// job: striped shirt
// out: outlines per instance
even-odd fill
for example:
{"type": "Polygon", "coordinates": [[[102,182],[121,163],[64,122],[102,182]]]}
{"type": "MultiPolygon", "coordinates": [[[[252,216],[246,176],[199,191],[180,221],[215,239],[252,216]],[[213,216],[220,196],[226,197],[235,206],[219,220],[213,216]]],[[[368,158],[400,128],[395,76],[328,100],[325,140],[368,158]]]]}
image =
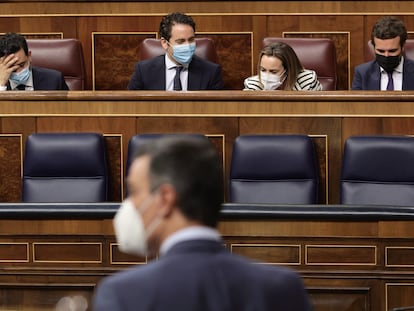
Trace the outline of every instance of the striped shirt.
{"type": "MultiPolygon", "coordinates": [[[[299,91],[304,90],[304,91],[308,90],[319,91],[323,90],[322,86],[318,80],[316,72],[311,70],[304,69],[303,71],[298,74],[297,80],[292,90],[297,90],[299,91]]],[[[244,80],[244,90],[263,90],[263,84],[259,80],[258,75],[249,77],[244,80]]]]}

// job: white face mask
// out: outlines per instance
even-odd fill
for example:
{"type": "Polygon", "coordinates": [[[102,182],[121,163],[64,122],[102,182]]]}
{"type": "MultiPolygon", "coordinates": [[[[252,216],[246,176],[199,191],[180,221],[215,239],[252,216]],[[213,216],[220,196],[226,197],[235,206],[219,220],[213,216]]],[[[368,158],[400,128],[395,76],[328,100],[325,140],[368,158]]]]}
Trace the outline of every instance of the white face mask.
{"type": "MultiPolygon", "coordinates": [[[[113,220],[114,229],[119,249],[123,252],[128,254],[146,257],[148,250],[147,239],[154,231],[161,221],[160,219],[155,220],[149,227],[147,231],[145,229],[141,214],[135,207],[131,200],[127,198],[123,202],[117,212],[113,220]]],[[[141,213],[145,210],[149,201],[145,201],[141,206],[141,213]]]]}
{"type": "Polygon", "coordinates": [[[285,79],[281,80],[281,76],[285,75],[284,74],[284,71],[281,75],[269,73],[267,72],[261,72],[261,81],[264,87],[264,90],[275,90],[279,88],[282,84],[284,80],[285,79]]]}

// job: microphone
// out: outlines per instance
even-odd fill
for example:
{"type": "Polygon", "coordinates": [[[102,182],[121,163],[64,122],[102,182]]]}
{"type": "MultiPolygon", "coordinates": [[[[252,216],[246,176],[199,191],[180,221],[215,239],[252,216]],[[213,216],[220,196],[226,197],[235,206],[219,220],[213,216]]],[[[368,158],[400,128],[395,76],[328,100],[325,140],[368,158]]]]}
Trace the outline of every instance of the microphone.
{"type": "Polygon", "coordinates": [[[390,311],[403,311],[414,310],[414,306],[407,306],[405,307],[396,307],[389,310],[390,311]]]}

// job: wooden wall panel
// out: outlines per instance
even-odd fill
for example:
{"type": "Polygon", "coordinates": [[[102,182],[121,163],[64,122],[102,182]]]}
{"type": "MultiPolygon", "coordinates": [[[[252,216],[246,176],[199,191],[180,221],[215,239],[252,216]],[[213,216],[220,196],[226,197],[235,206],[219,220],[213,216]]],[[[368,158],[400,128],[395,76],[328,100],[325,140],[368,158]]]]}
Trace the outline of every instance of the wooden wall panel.
{"type": "Polygon", "coordinates": [[[332,286],[328,286],[326,287],[312,288],[308,291],[315,310],[322,311],[366,311],[377,310],[372,308],[370,304],[371,292],[369,287],[361,288],[356,286],[352,287],[343,288],[332,286]]]}
{"type": "MultiPolygon", "coordinates": [[[[225,246],[234,253],[271,265],[286,265],[300,273],[309,294],[313,309],[317,311],[343,310],[348,311],[385,311],[395,307],[412,305],[414,290],[413,276],[414,266],[390,267],[382,260],[387,250],[410,246],[413,242],[412,229],[414,218],[408,214],[404,219],[399,218],[409,210],[392,207],[386,209],[379,207],[377,213],[370,208],[370,216],[362,221],[353,217],[341,216],[339,212],[354,213],[354,207],[327,206],[328,213],[321,213],[321,206],[308,207],[311,211],[318,212],[321,218],[306,218],[301,215],[302,207],[273,206],[275,213],[283,211],[279,216],[260,216],[256,211],[249,216],[228,213],[218,224],[225,246]],[[391,238],[390,233],[396,228],[404,228],[391,238]],[[399,214],[391,212],[395,208],[399,214]]],[[[2,225],[0,229],[0,258],[2,269],[0,276],[0,310],[52,310],[62,297],[84,296],[90,306],[94,285],[102,278],[132,265],[147,263],[150,259],[130,256],[120,253],[116,246],[112,223],[112,214],[92,218],[90,213],[87,219],[48,219],[39,217],[26,219],[12,219],[5,217],[8,211],[2,210],[2,225]]],[[[51,207],[54,216],[60,205],[51,207]]],[[[392,255],[403,255],[407,252],[392,255]]]]}
{"type": "Polygon", "coordinates": [[[396,2],[382,0],[373,2],[369,0],[361,1],[272,1],[265,0],[259,1],[185,1],[178,2],[171,0],[159,2],[157,1],[117,1],[105,0],[99,1],[77,0],[78,1],[65,0],[61,1],[51,0],[40,1],[36,0],[8,0],[2,2],[1,8],[3,12],[13,12],[13,14],[31,14],[35,13],[40,14],[52,13],[81,14],[89,15],[98,14],[122,14],[126,15],[132,12],[136,13],[145,12],[147,15],[152,14],[164,14],[168,12],[178,11],[189,12],[193,14],[224,13],[232,14],[236,13],[249,14],[259,14],[265,12],[269,14],[279,14],[283,13],[298,14],[317,14],[328,12],[343,14],[358,12],[368,14],[389,14],[390,12],[401,13],[414,11],[414,5],[412,1],[404,0],[396,2]]]}
{"type": "Polygon", "coordinates": [[[146,38],[157,38],[156,33],[140,34],[142,33],[92,33],[93,56],[93,66],[92,70],[93,78],[93,89],[98,90],[126,90],[130,79],[134,71],[134,65],[140,58],[140,43],[146,38]]]}
{"type": "Polygon", "coordinates": [[[349,136],[368,135],[414,135],[414,121],[410,118],[405,118],[379,117],[375,118],[344,118],[343,123],[343,128],[342,137],[344,142],[349,136]]]}
{"type": "Polygon", "coordinates": [[[0,134],[0,202],[21,202],[21,190],[22,158],[22,134],[0,134]]]}
{"type": "Polygon", "coordinates": [[[208,37],[214,40],[218,56],[219,63],[222,67],[222,74],[225,84],[224,89],[235,90],[243,90],[243,80],[251,75],[252,59],[252,33],[214,34],[203,33],[199,35],[203,37],[208,37]]]}
{"type": "Polygon", "coordinates": [[[23,142],[24,142],[27,136],[31,134],[36,132],[36,117],[26,116],[24,117],[5,117],[1,118],[1,132],[3,133],[14,134],[18,133],[23,135],[23,142]]]}
{"type": "Polygon", "coordinates": [[[44,16],[40,15],[38,16],[21,17],[9,18],[0,18],[0,33],[14,32],[29,34],[33,33],[36,34],[60,33],[64,33],[64,38],[78,38],[77,25],[77,17],[73,16],[44,16]]]}
{"type": "Polygon", "coordinates": [[[414,307],[414,299],[413,301],[414,293],[414,284],[410,283],[395,282],[386,283],[386,307],[388,311],[393,308],[406,307],[414,307]]]}
{"type": "MultiPolygon", "coordinates": [[[[138,37],[135,43],[135,51],[133,50],[133,42],[131,37],[116,40],[112,36],[112,42],[108,39],[95,37],[94,32],[98,35],[106,33],[131,33],[135,34],[140,33],[157,33],[160,21],[160,16],[84,16],[78,17],[79,37],[82,43],[84,51],[86,71],[88,80],[87,89],[93,89],[92,79],[93,75],[92,69],[93,65],[91,56],[93,49],[93,37],[97,38],[97,52],[102,52],[102,55],[98,53],[94,52],[94,58],[98,61],[97,66],[109,56],[112,51],[113,55],[110,66],[104,65],[105,68],[109,67],[110,71],[105,73],[109,76],[99,84],[97,90],[103,87],[111,89],[126,89],[125,81],[129,81],[133,71],[133,65],[138,60],[139,54],[131,55],[136,52],[140,42],[144,38],[138,37]],[[126,63],[122,64],[122,68],[117,67],[121,59],[125,57],[126,63]],[[115,79],[115,86],[111,85],[109,79],[115,79]],[[107,46],[110,50],[101,50],[107,46]]],[[[98,77],[102,77],[102,67],[95,67],[98,71],[98,77]]]]}
{"type": "Polygon", "coordinates": [[[104,134],[105,143],[106,147],[106,153],[108,169],[109,177],[109,193],[110,197],[109,197],[108,201],[113,202],[121,202],[124,197],[124,174],[123,147],[123,138],[122,134],[104,134]]]}

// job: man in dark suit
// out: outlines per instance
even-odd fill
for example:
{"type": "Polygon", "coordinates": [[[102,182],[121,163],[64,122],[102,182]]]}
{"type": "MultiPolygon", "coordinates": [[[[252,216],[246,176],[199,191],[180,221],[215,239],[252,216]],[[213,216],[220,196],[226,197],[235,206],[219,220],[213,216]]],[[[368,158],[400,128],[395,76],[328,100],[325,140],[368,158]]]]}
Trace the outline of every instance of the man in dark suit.
{"type": "Polygon", "coordinates": [[[403,56],[404,45],[407,38],[407,31],[403,22],[397,18],[393,17],[384,17],[377,21],[372,30],[371,37],[371,41],[374,47],[376,58],[374,61],[362,64],[356,67],[352,84],[352,90],[414,90],[414,62],[403,56]]]}
{"type": "Polygon", "coordinates": [[[22,35],[14,33],[8,33],[0,38],[0,91],[13,90],[68,90],[68,87],[61,72],[55,70],[39,67],[31,66],[31,53],[28,49],[27,43],[25,39],[22,35]]]}
{"type": "Polygon", "coordinates": [[[218,90],[223,89],[224,84],[222,79],[221,68],[219,65],[200,58],[194,55],[196,45],[195,40],[195,23],[191,17],[182,13],[172,13],[163,17],[160,24],[159,35],[161,39],[161,44],[166,53],[153,59],[141,61],[135,64],[135,69],[128,85],[128,90],[218,90]]]}
{"type": "Polygon", "coordinates": [[[287,268],[255,264],[245,258],[232,254],[226,249],[216,228],[219,219],[220,209],[223,198],[223,173],[219,157],[208,139],[204,137],[182,137],[174,135],[174,137],[159,138],[141,148],[131,164],[127,180],[129,196],[120,207],[114,219],[116,237],[121,251],[142,256],[157,256],[159,258],[145,265],[133,268],[106,278],[99,284],[95,292],[93,306],[94,311],[159,311],[163,310],[198,311],[227,311],[260,310],[306,311],[311,310],[304,287],[298,274],[287,268]]]}

